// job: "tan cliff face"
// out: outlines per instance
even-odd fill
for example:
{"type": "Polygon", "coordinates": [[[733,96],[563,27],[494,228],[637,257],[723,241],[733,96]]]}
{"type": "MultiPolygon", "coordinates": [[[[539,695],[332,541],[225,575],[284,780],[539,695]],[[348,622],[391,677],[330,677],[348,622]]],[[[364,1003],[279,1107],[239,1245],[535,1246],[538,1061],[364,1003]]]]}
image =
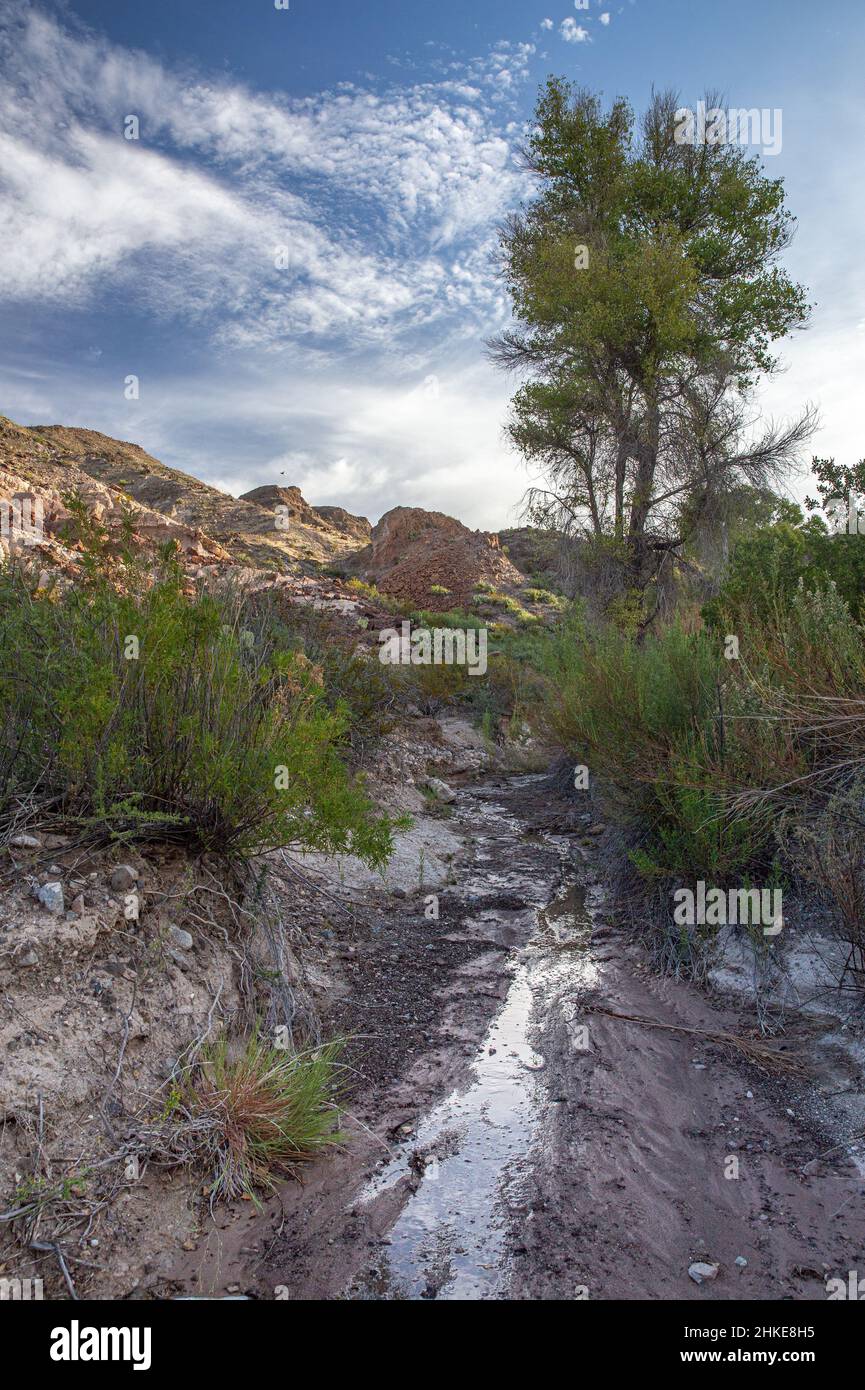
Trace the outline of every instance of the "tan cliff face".
{"type": "Polygon", "coordinates": [[[160,462],[140,447],[90,430],[55,426],[23,427],[0,416],[0,503],[19,505],[28,500],[41,506],[45,533],[26,550],[38,565],[74,574],[77,561],[69,498],[81,498],[93,519],[119,539],[122,527],[130,520],[135,542],[147,549],[173,541],[189,571],[235,569],[244,576],[281,577],[334,584],[322,571],[350,573],[376,585],[384,594],[405,602],[406,609],[471,607],[478,590],[517,592],[526,584],[525,576],[503,552],[498,535],[471,530],[449,515],[417,508],[395,507],[375,525],[339,506],[314,507],[295,486],[265,485],[235,497],[160,462]]]}
{"type": "Polygon", "coordinates": [[[329,534],[336,532],[350,540],[363,542],[369,540],[372,529],[367,518],[353,515],[340,507],[333,506],[315,507],[308,504],[297,486],[266,485],[242,494],[240,500],[252,503],[272,513],[279,513],[284,520],[293,525],[303,525],[322,533],[329,534]]]}
{"type": "Polygon", "coordinates": [[[0,416],[0,500],[29,494],[41,497],[44,509],[46,561],[64,562],[60,532],[70,513],[63,500],[72,494],[81,498],[99,523],[119,530],[125,512],[131,512],[136,535],[147,545],[176,540],[184,557],[204,563],[233,564],[282,572],[312,572],[357,546],[358,540],[314,512],[295,489],[284,489],[298,497],[289,526],[282,527],[273,507],[248,498],[237,498],[159,462],[138,446],[93,431],[56,426],[22,427],[0,416]]]}
{"type": "Polygon", "coordinates": [[[369,542],[372,532],[372,525],[365,516],[360,516],[350,513],[340,506],[319,506],[314,508],[315,512],[329,524],[346,535],[363,543],[369,542]]]}
{"type": "Polygon", "coordinates": [[[76,461],[60,455],[49,432],[27,429],[0,418],[0,498],[7,520],[16,504],[32,522],[38,515],[39,535],[30,526],[24,546],[21,535],[8,528],[0,540],[0,552],[24,549],[34,560],[50,569],[68,570],[75,564],[76,544],[67,531],[74,518],[67,503],[72,495],[84,503],[91,518],[109,533],[119,537],[122,526],[130,522],[134,540],[143,546],[155,548],[173,540],[186,562],[225,563],[231,558],[226,550],[197,526],[183,524],[96,478],[76,461]]]}

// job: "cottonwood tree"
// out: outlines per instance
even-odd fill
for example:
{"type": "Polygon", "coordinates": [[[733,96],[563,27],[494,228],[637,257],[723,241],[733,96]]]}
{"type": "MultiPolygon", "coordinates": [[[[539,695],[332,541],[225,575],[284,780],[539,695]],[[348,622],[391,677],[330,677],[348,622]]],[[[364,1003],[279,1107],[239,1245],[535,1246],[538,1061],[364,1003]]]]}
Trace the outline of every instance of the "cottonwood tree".
{"type": "Polygon", "coordinates": [[[596,96],[552,77],[541,94],[523,158],[539,182],[537,196],[506,222],[501,233],[502,269],[513,303],[514,326],[490,344],[493,360],[528,377],[513,399],[508,433],[539,476],[526,501],[531,520],[601,544],[616,573],[615,588],[635,593],[645,623],[651,588],[699,528],[720,523],[726,494],[746,484],[762,488],[777,482],[815,426],[811,410],[787,427],[758,426],[751,402],[755,383],[777,367],[771,344],[807,322],[806,295],[775,262],[790,240],[795,222],[785,207],[782,180],[766,178],[757,161],[732,144],[678,144],[675,94],[656,94],[639,126],[627,101],[618,100],[605,112],[596,96]]]}

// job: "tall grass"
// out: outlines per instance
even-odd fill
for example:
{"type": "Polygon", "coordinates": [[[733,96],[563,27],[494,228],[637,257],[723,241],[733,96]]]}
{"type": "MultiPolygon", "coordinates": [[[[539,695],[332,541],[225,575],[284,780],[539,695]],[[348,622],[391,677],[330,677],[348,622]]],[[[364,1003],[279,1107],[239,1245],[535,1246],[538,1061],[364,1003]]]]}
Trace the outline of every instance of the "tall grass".
{"type": "MultiPolygon", "coordinates": [[[[852,790],[865,782],[865,632],[830,580],[807,588],[801,581],[783,605],[762,609],[750,624],[717,608],[715,630],[691,630],[679,620],[641,643],[614,627],[588,630],[576,614],[558,632],[555,663],[545,679],[544,721],[548,730],[569,755],[588,766],[608,814],[625,832],[633,863],[643,878],[662,886],[703,879],[717,886],[776,880],[783,867],[796,873],[789,845],[806,846],[813,880],[828,863],[854,866],[836,879],[845,885],[837,906],[852,940],[850,903],[859,902],[851,876],[858,873],[865,812],[850,812],[852,790]],[[724,634],[738,636],[739,659],[726,659],[724,634]],[[838,806],[844,808],[846,829],[840,826],[838,806]]],[[[832,891],[828,870],[820,881],[832,891]]]]}
{"type": "Polygon", "coordinates": [[[765,817],[727,814],[725,796],[735,782],[737,754],[724,705],[729,672],[721,658],[717,640],[703,632],[689,632],[676,623],[642,643],[612,627],[589,631],[573,617],[559,638],[557,666],[547,684],[546,724],[553,737],[577,762],[586,763],[604,796],[610,813],[633,834],[635,862],[646,875],[678,874],[699,869],[717,879],[736,873],[759,857],[766,843],[765,817]]]}

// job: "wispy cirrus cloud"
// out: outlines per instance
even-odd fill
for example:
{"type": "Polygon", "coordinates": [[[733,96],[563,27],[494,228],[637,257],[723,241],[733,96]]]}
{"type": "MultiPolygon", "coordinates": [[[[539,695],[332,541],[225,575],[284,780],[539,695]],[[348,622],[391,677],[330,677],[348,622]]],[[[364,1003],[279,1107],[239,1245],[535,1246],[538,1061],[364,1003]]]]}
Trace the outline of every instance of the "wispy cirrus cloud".
{"type": "Polygon", "coordinates": [[[235,492],[286,476],[317,501],[344,501],[374,517],[397,501],[451,509],[478,525],[495,525],[521,496],[525,480],[502,446],[501,428],[510,387],[483,362],[481,341],[509,312],[492,260],[496,224],[527,190],[514,154],[526,114],[517,103],[535,51],[532,43],[501,42],[470,60],[439,44],[423,70],[395,59],[393,80],[346,83],[308,97],[258,90],[228,77],[166,63],[21,0],[7,0],[0,13],[0,299],[8,328],[0,359],[5,408],[24,421],[65,421],[137,441],[164,460],[235,492]],[[140,377],[140,399],[126,400],[122,386],[128,372],[140,377]],[[139,140],[124,138],[128,116],[137,118],[139,140]],[[436,373],[436,393],[423,386],[436,373]]]}
{"type": "Polygon", "coordinates": [[[292,334],[379,341],[458,314],[484,320],[505,310],[486,261],[494,222],[521,191],[521,179],[500,114],[509,92],[525,78],[532,45],[503,43],[470,64],[447,63],[441,80],[374,91],[351,85],[304,100],[255,92],[238,83],[171,69],[145,54],[125,50],[88,31],[63,28],[50,16],[13,1],[0,20],[0,71],[6,79],[0,103],[0,239],[0,297],[78,305],[112,286],[152,312],[211,320],[217,342],[243,344],[282,342],[292,334]],[[139,139],[123,138],[128,116],[137,118],[139,139]]]}

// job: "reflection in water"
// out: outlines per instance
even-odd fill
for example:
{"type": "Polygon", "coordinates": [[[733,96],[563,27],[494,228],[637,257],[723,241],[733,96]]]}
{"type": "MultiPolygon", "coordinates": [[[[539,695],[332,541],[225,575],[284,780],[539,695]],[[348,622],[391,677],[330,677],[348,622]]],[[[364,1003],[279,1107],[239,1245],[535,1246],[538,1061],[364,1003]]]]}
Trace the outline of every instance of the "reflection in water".
{"type": "MultiPolygon", "coordinates": [[[[469,1088],[451,1094],[421,1121],[411,1151],[398,1154],[366,1188],[359,1202],[370,1202],[416,1168],[423,1176],[391,1231],[382,1274],[391,1295],[413,1298],[482,1299],[506,1295],[510,1273],[505,1251],[511,1215],[524,1205],[523,1182],[526,1164],[550,1098],[536,1075],[545,1065],[529,1044],[533,1009],[547,996],[570,999],[593,981],[595,970],[587,947],[592,921],[581,889],[570,882],[548,906],[537,911],[537,932],[515,974],[505,1002],[474,1061],[469,1088]]],[[[550,885],[523,882],[519,885],[528,902],[544,901],[550,885]]],[[[573,1005],[563,1013],[569,1028],[574,1018],[573,1005]]],[[[497,884],[517,875],[497,874],[497,884]]]]}

